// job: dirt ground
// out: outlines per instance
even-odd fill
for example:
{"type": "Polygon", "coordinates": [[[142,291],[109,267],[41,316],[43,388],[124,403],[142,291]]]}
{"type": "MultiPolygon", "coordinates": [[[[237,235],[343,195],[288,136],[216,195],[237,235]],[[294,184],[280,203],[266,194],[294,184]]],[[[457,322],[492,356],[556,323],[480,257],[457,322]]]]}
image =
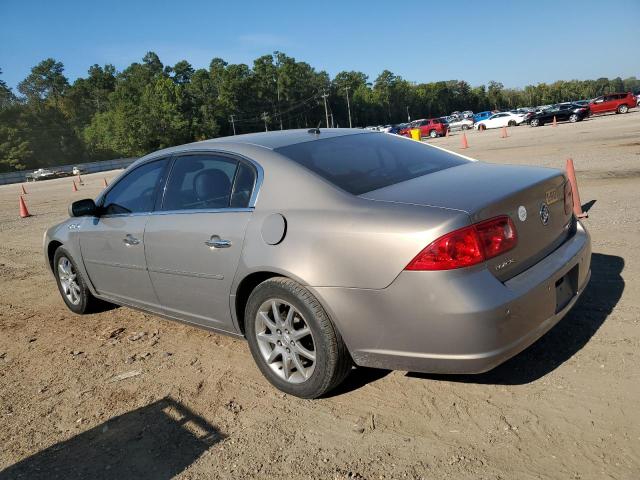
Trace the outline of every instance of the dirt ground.
{"type": "Polygon", "coordinates": [[[245,343],[122,307],[82,318],[67,311],[42,258],[41,245],[44,228],[64,219],[69,201],[98,194],[104,177],[111,179],[116,173],[86,175],[78,193],[71,192],[71,178],[28,184],[25,199],[33,217],[18,218],[18,185],[0,186],[0,479],[17,478],[177,478],[464,479],[640,479],[640,112],[591,119],[578,124],[509,128],[510,138],[501,139],[499,130],[467,133],[470,149],[460,150],[460,133],[432,142],[482,160],[563,168],[567,157],[575,159],[582,203],[593,202],[586,224],[593,237],[593,276],[587,291],[571,313],[531,348],[489,373],[475,376],[436,376],[355,368],[344,386],[325,399],[307,401],[283,395],[270,386],[255,367],[245,343]]]}

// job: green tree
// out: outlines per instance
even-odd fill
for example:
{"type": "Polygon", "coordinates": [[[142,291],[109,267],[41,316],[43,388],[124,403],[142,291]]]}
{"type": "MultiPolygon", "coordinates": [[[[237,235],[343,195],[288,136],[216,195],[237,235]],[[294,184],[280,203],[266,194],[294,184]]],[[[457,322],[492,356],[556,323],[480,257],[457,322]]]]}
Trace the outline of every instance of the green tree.
{"type": "Polygon", "coordinates": [[[68,87],[68,79],[63,75],[64,68],[63,64],[51,58],[47,58],[31,69],[31,72],[27,78],[18,84],[18,91],[22,94],[26,96],[28,101],[32,103],[48,101],[57,106],[68,87]]]}

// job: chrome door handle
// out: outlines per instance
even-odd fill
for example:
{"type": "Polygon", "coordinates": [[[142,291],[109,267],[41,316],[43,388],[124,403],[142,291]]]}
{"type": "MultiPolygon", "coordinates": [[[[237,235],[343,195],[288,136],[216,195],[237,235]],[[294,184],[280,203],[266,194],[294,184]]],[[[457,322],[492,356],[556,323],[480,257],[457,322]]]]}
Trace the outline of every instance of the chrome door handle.
{"type": "Polygon", "coordinates": [[[125,238],[123,239],[123,243],[127,246],[131,246],[138,245],[140,242],[140,240],[134,237],[130,234],[127,234],[125,238]]]}
{"type": "Polygon", "coordinates": [[[214,235],[209,238],[211,239],[204,242],[205,245],[211,248],[226,248],[230,247],[232,244],[231,240],[227,240],[221,239],[218,235],[214,235]]]}

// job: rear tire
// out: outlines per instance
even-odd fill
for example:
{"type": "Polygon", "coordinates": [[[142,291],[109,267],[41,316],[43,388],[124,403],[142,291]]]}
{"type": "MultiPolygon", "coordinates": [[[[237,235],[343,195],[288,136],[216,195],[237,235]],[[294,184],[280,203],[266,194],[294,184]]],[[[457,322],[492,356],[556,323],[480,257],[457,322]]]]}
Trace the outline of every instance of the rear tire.
{"type": "Polygon", "coordinates": [[[530,124],[531,127],[537,127],[541,125],[540,121],[541,120],[533,118],[535,119],[531,119],[530,124]]]}
{"type": "Polygon", "coordinates": [[[461,129],[464,130],[468,130],[469,128],[469,126],[465,124],[463,125],[462,125],[461,129]]]}
{"type": "Polygon", "coordinates": [[[573,114],[569,117],[569,121],[572,123],[575,123],[580,120],[580,119],[577,114],[573,114]]]}
{"type": "Polygon", "coordinates": [[[486,126],[484,124],[480,124],[478,127],[479,132],[480,131],[482,131],[486,130],[486,126]]]}
{"type": "Polygon", "coordinates": [[[516,121],[512,120],[511,119],[508,123],[509,128],[510,127],[513,127],[517,125],[516,121]]]}
{"type": "Polygon", "coordinates": [[[436,130],[430,130],[429,133],[429,137],[432,138],[436,138],[438,136],[438,132],[437,134],[436,130]]]}
{"type": "Polygon", "coordinates": [[[77,314],[86,314],[95,311],[102,302],[93,296],[88,287],[86,282],[72,257],[64,247],[60,245],[54,255],[53,266],[53,270],[60,293],[65,303],[70,310],[77,314]]]}
{"type": "Polygon", "coordinates": [[[616,113],[623,114],[627,113],[629,109],[629,108],[626,104],[622,104],[624,105],[621,105],[617,108],[616,113]]]}
{"type": "Polygon", "coordinates": [[[281,391],[302,398],[312,399],[323,395],[340,384],[351,370],[352,362],[348,351],[338,331],[319,302],[305,287],[290,279],[282,277],[276,277],[267,280],[256,287],[250,296],[245,311],[245,330],[251,353],[259,369],[269,382],[281,391]]]}

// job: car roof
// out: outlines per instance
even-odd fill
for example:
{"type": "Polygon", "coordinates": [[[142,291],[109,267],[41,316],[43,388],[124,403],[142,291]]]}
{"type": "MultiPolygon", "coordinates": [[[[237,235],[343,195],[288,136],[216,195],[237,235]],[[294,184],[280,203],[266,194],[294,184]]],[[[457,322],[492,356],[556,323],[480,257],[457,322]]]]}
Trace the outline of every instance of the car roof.
{"type": "Polygon", "coordinates": [[[199,145],[203,147],[211,146],[214,147],[219,143],[232,144],[247,144],[259,146],[272,150],[283,147],[314,140],[330,138],[356,134],[375,134],[375,132],[368,131],[361,129],[335,128],[318,128],[319,133],[314,132],[315,129],[308,129],[296,129],[254,133],[223,137],[207,140],[189,145],[199,145]]]}
{"type": "Polygon", "coordinates": [[[299,129],[263,132],[222,137],[184,144],[155,151],[143,156],[133,164],[138,164],[165,155],[185,152],[203,150],[227,150],[232,151],[237,148],[256,147],[272,150],[300,143],[350,135],[367,134],[378,134],[378,131],[354,128],[322,128],[318,129],[320,133],[315,133],[315,129],[306,129],[299,129]]]}

